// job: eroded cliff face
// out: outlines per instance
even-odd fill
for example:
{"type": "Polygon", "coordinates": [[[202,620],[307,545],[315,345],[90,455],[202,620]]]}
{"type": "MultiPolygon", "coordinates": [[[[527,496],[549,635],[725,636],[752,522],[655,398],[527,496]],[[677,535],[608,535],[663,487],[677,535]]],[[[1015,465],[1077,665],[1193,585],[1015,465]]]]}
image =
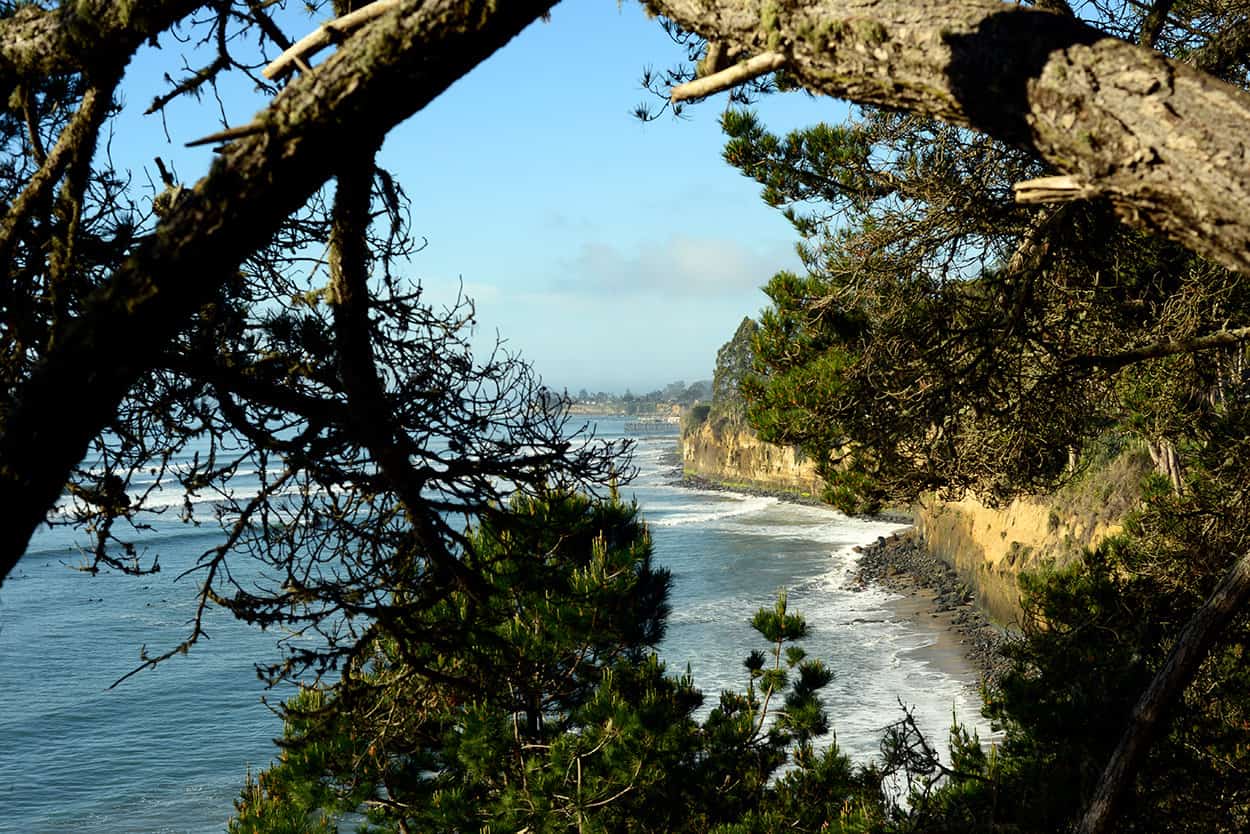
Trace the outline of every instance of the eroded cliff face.
{"type": "Polygon", "coordinates": [[[743,486],[758,489],[793,492],[806,497],[820,497],[824,484],[817,474],[813,462],[804,458],[797,449],[773,445],[759,440],[749,428],[728,426],[717,428],[708,420],[697,427],[683,432],[681,440],[684,473],[731,486],[743,486]]]}
{"type": "Polygon", "coordinates": [[[1008,626],[1018,624],[1021,616],[1019,578],[1023,573],[1064,567],[1079,557],[1083,550],[1122,530],[1118,521],[1077,518],[1059,513],[1050,497],[1017,499],[1004,507],[990,508],[972,498],[952,502],[926,501],[917,506],[915,512],[916,525],[930,552],[952,566],[964,582],[974,589],[979,606],[997,622],[1008,626]]]}
{"type": "Polygon", "coordinates": [[[1019,576],[1024,573],[1067,566],[1108,537],[1121,532],[1123,519],[1140,501],[1140,485],[1144,476],[1154,468],[1145,450],[1128,448],[1095,464],[1053,494],[1018,499],[1003,507],[991,508],[971,498],[951,502],[925,501],[915,509],[916,524],[930,552],[953,566],[967,584],[975,588],[981,608],[1002,624],[1010,625],[1020,619],[1019,576]]]}
{"type": "MultiPolygon", "coordinates": [[[[970,497],[959,501],[924,500],[914,508],[915,524],[930,553],[951,565],[975,593],[979,607],[1002,625],[1011,626],[1021,622],[1019,578],[1023,573],[1063,567],[1080,557],[1082,552],[1122,529],[1120,522],[1131,501],[1123,484],[1134,483],[1140,477],[1141,461],[1116,463],[1094,483],[1095,489],[1079,487],[1050,496],[1020,498],[1003,507],[990,507],[970,497]]],[[[813,462],[796,449],[764,443],[746,426],[715,426],[710,420],[684,430],[681,441],[684,473],[731,486],[790,492],[819,499],[824,487],[813,462]]]]}
{"type": "MultiPolygon", "coordinates": [[[[981,609],[1005,626],[1021,620],[1019,577],[1024,573],[1067,565],[1104,538],[1120,530],[1120,522],[1135,499],[1137,483],[1151,463],[1139,453],[1113,456],[1094,467],[1054,495],[1017,499],[1005,507],[991,508],[971,498],[952,502],[926,501],[914,508],[915,523],[930,553],[951,565],[976,594],[981,609]]],[[[752,340],[758,326],[748,318],[743,320],[731,340],[718,351],[711,404],[694,409],[686,418],[681,441],[684,473],[729,486],[791,492],[819,499],[826,490],[813,462],[795,448],[778,446],[760,440],[746,423],[746,408],[740,393],[742,378],[751,366],[752,340]]]]}

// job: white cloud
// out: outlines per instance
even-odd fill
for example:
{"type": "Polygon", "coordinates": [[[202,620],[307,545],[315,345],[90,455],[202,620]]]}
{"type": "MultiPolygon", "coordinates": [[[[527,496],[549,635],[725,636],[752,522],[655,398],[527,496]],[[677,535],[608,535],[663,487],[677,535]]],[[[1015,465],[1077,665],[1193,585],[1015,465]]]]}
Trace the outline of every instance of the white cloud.
{"type": "Polygon", "coordinates": [[[799,261],[790,244],[774,244],[766,249],[750,248],[734,240],[675,235],[649,248],[639,247],[629,251],[615,245],[599,242],[585,242],[573,257],[558,265],[559,273],[552,283],[556,290],[576,295],[608,296],[613,295],[721,296],[753,291],[762,286],[780,269],[798,269],[799,261]]]}
{"type": "MultiPolygon", "coordinates": [[[[555,387],[651,390],[678,379],[689,381],[710,377],[717,349],[731,337],[743,315],[755,315],[766,300],[759,288],[779,269],[800,267],[789,244],[777,242],[755,246],[724,238],[675,235],[650,247],[588,241],[572,246],[563,260],[552,256],[544,273],[503,268],[495,264],[476,270],[463,289],[477,300],[478,326],[474,343],[483,355],[499,336],[506,340],[507,349],[520,351],[555,387]]],[[[459,281],[426,281],[430,301],[453,292],[459,281]]]]}

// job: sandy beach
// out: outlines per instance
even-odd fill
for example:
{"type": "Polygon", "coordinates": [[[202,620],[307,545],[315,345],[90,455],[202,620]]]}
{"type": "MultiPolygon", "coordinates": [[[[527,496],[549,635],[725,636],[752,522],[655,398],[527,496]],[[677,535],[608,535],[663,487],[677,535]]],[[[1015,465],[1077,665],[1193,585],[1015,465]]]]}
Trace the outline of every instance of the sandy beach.
{"type": "Polygon", "coordinates": [[[929,554],[914,531],[908,530],[880,540],[862,549],[857,571],[850,581],[853,586],[879,585],[902,595],[892,602],[897,618],[926,625],[933,630],[934,644],[916,650],[951,676],[968,681],[970,685],[993,684],[1007,667],[1000,649],[1011,637],[1008,631],[990,621],[974,604],[972,590],[962,583],[950,567],[929,554]]]}
{"type": "Polygon", "coordinates": [[[932,590],[918,587],[890,603],[895,619],[914,623],[932,631],[934,642],[913,651],[915,655],[934,665],[947,675],[963,682],[973,689],[979,689],[982,678],[982,670],[969,655],[969,644],[966,637],[959,632],[955,622],[956,614],[950,611],[936,611],[935,595],[932,590]]]}

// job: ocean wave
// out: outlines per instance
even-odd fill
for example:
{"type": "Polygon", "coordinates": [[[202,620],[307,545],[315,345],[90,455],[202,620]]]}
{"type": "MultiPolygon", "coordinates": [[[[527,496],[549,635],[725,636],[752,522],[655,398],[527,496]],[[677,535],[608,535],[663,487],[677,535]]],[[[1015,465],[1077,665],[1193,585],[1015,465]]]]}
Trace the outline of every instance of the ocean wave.
{"type": "Polygon", "coordinates": [[[719,502],[711,508],[696,508],[697,504],[664,509],[659,517],[648,514],[648,523],[655,527],[673,527],[706,524],[758,513],[778,503],[778,499],[772,497],[754,496],[745,496],[740,500],[729,502],[719,502]]]}
{"type": "MultiPolygon", "coordinates": [[[[220,511],[230,511],[233,506],[249,501],[261,494],[260,484],[235,486],[228,495],[206,492],[190,495],[175,487],[165,490],[157,489],[146,494],[135,492],[127,494],[132,504],[142,502],[140,514],[161,515],[172,509],[183,509],[189,503],[192,510],[192,519],[199,521],[214,520],[220,511]]],[[[85,511],[88,507],[77,496],[66,495],[50,510],[51,514],[67,517],[85,511]]],[[[302,487],[294,485],[271,493],[274,500],[307,494],[302,487]]],[[[319,494],[319,489],[308,494],[319,494]]]]}
{"type": "Polygon", "coordinates": [[[745,597],[733,597],[699,601],[690,601],[682,600],[669,615],[668,624],[675,626],[716,623],[745,623],[748,616],[760,606],[745,597]]]}

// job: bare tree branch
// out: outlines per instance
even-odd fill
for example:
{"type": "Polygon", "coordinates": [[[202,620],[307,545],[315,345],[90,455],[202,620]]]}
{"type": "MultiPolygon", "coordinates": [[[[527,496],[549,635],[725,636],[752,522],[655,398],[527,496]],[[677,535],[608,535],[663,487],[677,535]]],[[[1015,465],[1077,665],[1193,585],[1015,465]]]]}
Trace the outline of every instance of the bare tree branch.
{"type": "Polygon", "coordinates": [[[263,70],[264,77],[271,80],[279,80],[293,71],[297,66],[304,70],[308,69],[306,61],[322,49],[342,39],[363,26],[397,7],[399,0],[376,0],[361,8],[323,24],[316,30],[289,47],[263,70]]]}
{"type": "Polygon", "coordinates": [[[98,64],[103,56],[110,63],[127,59],[142,44],[199,8],[210,4],[205,0],[134,0],[128,3],[109,0],[80,0],[48,11],[32,4],[23,7],[7,18],[0,19],[0,92],[6,99],[21,78],[26,77],[78,73],[98,64]]]}
{"type": "Polygon", "coordinates": [[[481,582],[450,552],[430,526],[421,492],[425,481],[413,463],[417,456],[402,429],[394,424],[394,411],[385,394],[370,335],[368,276],[369,249],[366,238],[369,223],[375,155],[381,144],[346,161],[338,175],[330,243],[330,263],[336,345],[339,357],[339,371],[353,417],[373,458],[396,491],[425,553],[436,570],[453,577],[466,589],[478,594],[481,582]]]}
{"type": "Polygon", "coordinates": [[[1154,48],[1170,13],[1175,0],[1154,0],[1145,19],[1142,24],[1138,42],[1143,47],[1150,49],[1154,48]]]}
{"type": "Polygon", "coordinates": [[[0,535],[0,576],[7,576],[95,436],[107,425],[121,400],[167,342],[249,253],[264,245],[287,215],[303,204],[357,147],[376,144],[393,125],[417,111],[551,7],[552,0],[506,4],[409,0],[378,24],[363,30],[314,74],[290,84],[257,119],[267,130],[228,145],[208,175],[188,191],[120,269],[87,303],[18,392],[0,438],[0,506],[5,506],[6,522],[0,535]],[[66,392],[72,392],[75,408],[65,408],[66,392]]]}
{"type": "Polygon", "coordinates": [[[1068,364],[1082,366],[1096,366],[1113,370],[1143,361],[1175,355],[1240,345],[1250,340],[1250,327],[1242,327],[1187,339],[1164,341],[1108,355],[1078,356],[1069,360],[1068,364]]]}
{"type": "Polygon", "coordinates": [[[255,20],[267,37],[284,50],[291,48],[291,41],[281,30],[265,10],[264,5],[258,0],[247,0],[248,6],[255,20]]]}
{"type": "Polygon", "coordinates": [[[1239,64],[1244,63],[1250,56],[1250,17],[1219,31],[1202,47],[1192,54],[1189,59],[1197,68],[1221,77],[1239,64]]]}
{"type": "Polygon", "coordinates": [[[764,53],[712,74],[674,87],[669,97],[674,102],[705,97],[744,83],[765,74],[781,69],[786,63],[786,57],[778,53],[764,53]]]}
{"type": "Polygon", "coordinates": [[[15,243],[32,214],[46,205],[53,189],[73,160],[85,152],[89,161],[95,146],[94,137],[109,110],[113,89],[111,85],[105,91],[94,86],[87,89],[79,107],[36,173],[30,179],[22,192],[5,213],[0,223],[0,263],[9,263],[15,243]]]}

